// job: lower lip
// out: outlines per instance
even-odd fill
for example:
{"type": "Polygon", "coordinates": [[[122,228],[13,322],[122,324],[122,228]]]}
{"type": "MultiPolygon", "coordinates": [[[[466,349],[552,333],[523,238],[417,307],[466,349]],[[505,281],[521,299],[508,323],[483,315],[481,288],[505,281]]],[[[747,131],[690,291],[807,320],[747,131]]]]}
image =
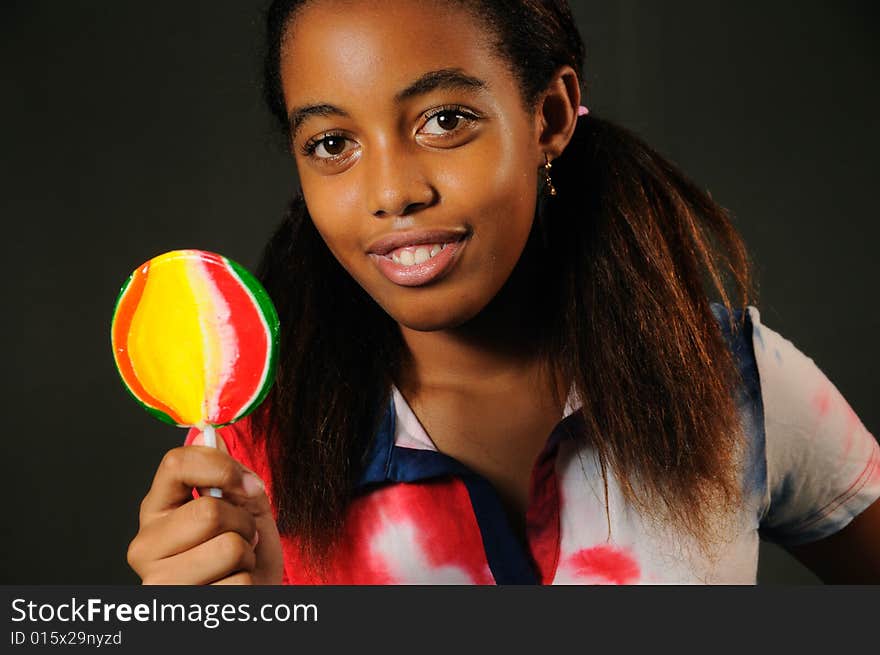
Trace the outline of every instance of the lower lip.
{"type": "Polygon", "coordinates": [[[381,273],[392,282],[399,285],[410,287],[421,286],[440,279],[448,273],[459,259],[458,255],[463,249],[467,241],[467,237],[459,241],[450,243],[435,256],[420,264],[405,266],[395,263],[390,257],[371,253],[370,257],[376,264],[381,273]]]}

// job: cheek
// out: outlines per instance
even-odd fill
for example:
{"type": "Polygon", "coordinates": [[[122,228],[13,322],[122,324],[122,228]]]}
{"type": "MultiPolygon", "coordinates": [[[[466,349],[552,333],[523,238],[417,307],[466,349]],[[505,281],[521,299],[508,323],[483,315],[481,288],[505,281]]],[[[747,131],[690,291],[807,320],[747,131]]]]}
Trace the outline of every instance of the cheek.
{"type": "Polygon", "coordinates": [[[305,200],[311,216],[318,222],[325,223],[338,223],[347,221],[358,215],[356,209],[359,199],[359,192],[358,185],[353,183],[348,173],[336,176],[327,176],[301,175],[301,186],[305,200]]]}
{"type": "Polygon", "coordinates": [[[499,130],[493,138],[484,140],[470,148],[464,149],[455,159],[444,163],[442,170],[438,170],[435,178],[443,196],[458,206],[459,212],[477,223],[485,222],[489,216],[503,216],[506,222],[517,221],[530,223],[535,208],[537,172],[532,165],[532,153],[525,147],[522,135],[512,134],[505,130],[499,130]]]}
{"type": "MultiPolygon", "coordinates": [[[[530,153],[510,147],[497,147],[483,157],[478,168],[462,179],[461,183],[470,186],[464,202],[469,202],[468,214],[474,224],[475,236],[481,240],[489,250],[488,254],[503,261],[505,268],[511,268],[518,258],[527,239],[533,223],[536,198],[536,171],[532,166],[530,153]]],[[[520,143],[515,139],[511,138],[509,143],[520,143]]]]}
{"type": "Polygon", "coordinates": [[[352,248],[357,245],[357,213],[358,199],[357,190],[353,185],[335,181],[328,183],[325,178],[315,183],[307,179],[302,179],[302,191],[312,220],[328,247],[337,259],[347,268],[346,259],[352,248]]]}

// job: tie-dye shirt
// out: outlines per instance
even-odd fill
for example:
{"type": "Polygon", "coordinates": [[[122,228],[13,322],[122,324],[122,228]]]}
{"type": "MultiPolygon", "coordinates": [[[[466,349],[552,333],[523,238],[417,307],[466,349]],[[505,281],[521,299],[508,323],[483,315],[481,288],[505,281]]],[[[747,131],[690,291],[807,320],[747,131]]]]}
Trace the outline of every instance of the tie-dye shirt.
{"type": "MultiPolygon", "coordinates": [[[[334,584],[635,584],[694,583],[755,584],[760,537],[788,546],[810,542],[839,531],[880,496],[880,447],[835,387],[814,364],[789,341],[761,323],[758,310],[749,306],[744,330],[731,337],[724,307],[713,303],[713,309],[739,365],[744,381],[738,400],[748,445],[743,471],[744,503],[720,531],[722,537],[710,555],[655,516],[644,516],[624,501],[619,485],[609,471],[607,495],[594,453],[583,441],[572,438],[583,424],[573,394],[533,468],[524,543],[511,528],[501,500],[489,482],[438,450],[396,387],[374,440],[326,582],[334,584]]],[[[219,431],[233,456],[268,481],[268,462],[251,443],[247,420],[219,431]]],[[[284,536],[285,583],[306,584],[317,582],[299,563],[295,541],[284,536]]]]}

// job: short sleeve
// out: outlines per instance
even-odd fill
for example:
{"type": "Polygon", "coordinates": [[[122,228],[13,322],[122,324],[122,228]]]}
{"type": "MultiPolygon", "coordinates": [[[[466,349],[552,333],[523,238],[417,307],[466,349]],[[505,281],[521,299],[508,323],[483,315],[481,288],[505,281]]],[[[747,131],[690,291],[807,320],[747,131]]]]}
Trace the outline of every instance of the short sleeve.
{"type": "Polygon", "coordinates": [[[749,306],[755,358],[759,374],[764,413],[767,484],[766,510],[760,524],[760,536],[785,546],[791,546],[818,540],[839,531],[880,496],[880,446],[837,389],[811,359],[775,331],[761,324],[758,310],[749,306]]]}

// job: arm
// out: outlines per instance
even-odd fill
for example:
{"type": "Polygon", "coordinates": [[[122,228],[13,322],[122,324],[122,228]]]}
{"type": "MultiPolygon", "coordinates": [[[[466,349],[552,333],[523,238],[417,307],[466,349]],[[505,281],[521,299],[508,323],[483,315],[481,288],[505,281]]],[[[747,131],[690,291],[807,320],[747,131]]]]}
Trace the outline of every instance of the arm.
{"type": "Polygon", "coordinates": [[[761,323],[758,311],[752,310],[754,353],[759,372],[765,426],[766,486],[766,510],[761,520],[761,536],[779,544],[827,583],[880,583],[880,447],[841,394],[810,358],[799,351],[792,343],[761,323]]]}
{"type": "Polygon", "coordinates": [[[818,576],[825,584],[880,584],[880,500],[877,500],[840,531],[817,541],[787,548],[789,552],[818,576]]]}

